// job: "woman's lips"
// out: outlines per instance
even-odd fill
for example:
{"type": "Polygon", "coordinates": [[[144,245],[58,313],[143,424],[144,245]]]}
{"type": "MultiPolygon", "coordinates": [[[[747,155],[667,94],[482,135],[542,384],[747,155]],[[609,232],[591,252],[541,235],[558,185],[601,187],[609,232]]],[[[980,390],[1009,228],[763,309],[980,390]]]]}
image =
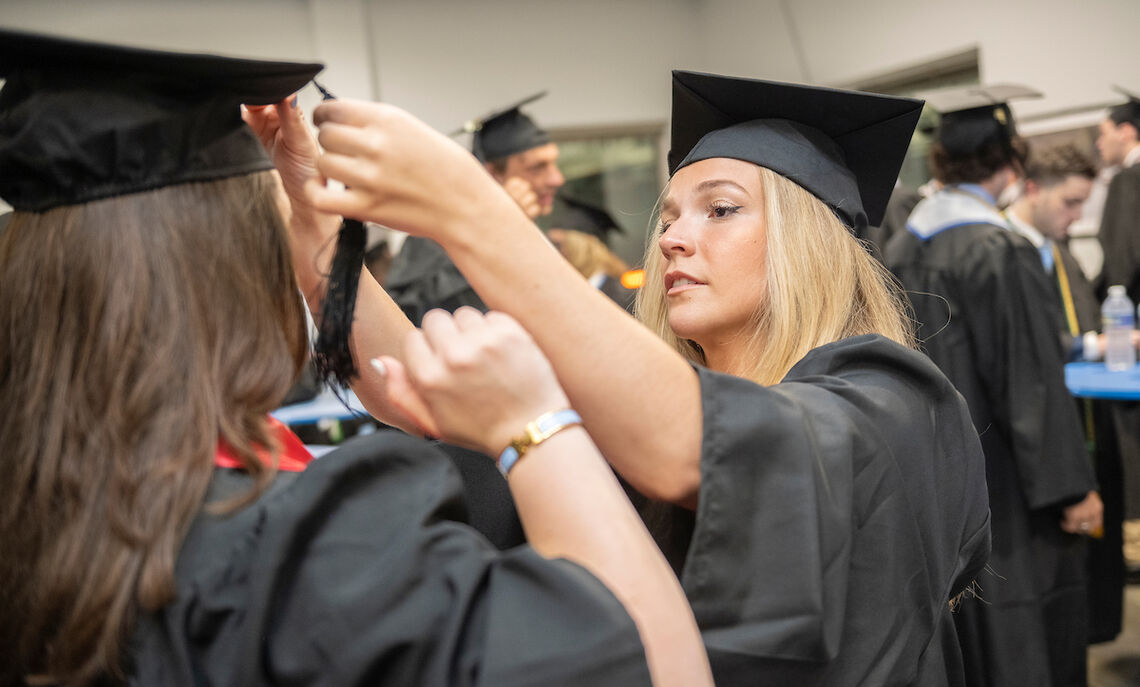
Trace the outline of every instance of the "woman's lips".
{"type": "Polygon", "coordinates": [[[673,272],[666,275],[665,284],[668,295],[673,295],[705,285],[705,283],[687,274],[677,272],[673,272]]]}

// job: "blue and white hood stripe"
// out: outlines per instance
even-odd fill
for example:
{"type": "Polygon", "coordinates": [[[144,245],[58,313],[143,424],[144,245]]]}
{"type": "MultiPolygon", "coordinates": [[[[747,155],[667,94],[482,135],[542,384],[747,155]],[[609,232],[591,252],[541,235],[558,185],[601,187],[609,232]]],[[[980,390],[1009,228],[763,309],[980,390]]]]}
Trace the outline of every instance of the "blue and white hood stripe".
{"type": "Polygon", "coordinates": [[[994,206],[968,192],[949,187],[940,190],[919,202],[909,217],[907,223],[908,231],[924,241],[944,231],[960,226],[986,224],[1007,228],[1007,223],[994,206]]]}

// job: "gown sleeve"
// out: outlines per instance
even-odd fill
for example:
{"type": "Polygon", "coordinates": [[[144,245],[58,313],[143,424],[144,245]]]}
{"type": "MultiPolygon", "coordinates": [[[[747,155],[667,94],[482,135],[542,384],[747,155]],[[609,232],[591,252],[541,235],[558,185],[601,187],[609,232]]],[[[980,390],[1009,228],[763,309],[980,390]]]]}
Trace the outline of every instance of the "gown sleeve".
{"type": "Polygon", "coordinates": [[[843,624],[852,536],[852,459],[856,443],[865,439],[837,397],[809,384],[784,384],[765,388],[743,379],[699,369],[704,419],[701,465],[701,485],[695,527],[682,579],[710,653],[797,661],[827,661],[837,653],[843,624]]]}
{"type": "Polygon", "coordinates": [[[984,458],[964,400],[927,357],[876,336],[862,336],[818,347],[796,364],[780,384],[768,387],[698,367],[702,404],[701,482],[696,516],[671,507],[668,524],[688,523],[688,537],[681,545],[682,583],[702,633],[718,685],[772,684],[806,686],[828,684],[941,684],[917,676],[945,672],[941,643],[956,653],[948,602],[980,572],[991,547],[984,458]]]}
{"type": "Polygon", "coordinates": [[[391,435],[346,446],[314,463],[289,487],[264,500],[255,524],[233,542],[228,564],[185,584],[175,607],[167,611],[168,635],[192,646],[177,653],[193,656],[190,672],[207,675],[209,684],[276,685],[649,685],[648,669],[635,625],[612,593],[583,568],[565,560],[545,560],[526,545],[501,553],[465,523],[458,478],[448,459],[426,443],[409,437],[391,435]]]}

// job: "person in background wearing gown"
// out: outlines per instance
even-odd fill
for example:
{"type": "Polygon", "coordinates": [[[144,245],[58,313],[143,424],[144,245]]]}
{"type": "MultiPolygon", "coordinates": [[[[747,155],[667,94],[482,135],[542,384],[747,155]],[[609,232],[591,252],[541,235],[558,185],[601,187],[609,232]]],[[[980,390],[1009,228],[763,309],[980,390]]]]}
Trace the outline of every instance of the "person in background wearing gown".
{"type": "Polygon", "coordinates": [[[885,261],[910,295],[923,348],[966,398],[984,450],[993,529],[993,547],[988,574],[978,581],[984,603],[965,605],[955,617],[970,685],[999,687],[1030,684],[1051,687],[1085,684],[1087,608],[1083,533],[1101,526],[1100,503],[1076,408],[1063,381],[1063,354],[1054,313],[1055,291],[1046,278],[1037,249],[1010,229],[994,203],[1024,166],[1024,153],[1007,100],[1034,93],[1019,86],[969,88],[930,94],[930,102],[942,115],[931,157],[934,176],[944,186],[914,207],[905,231],[889,241],[885,261]]]}
{"type": "Polygon", "coordinates": [[[1067,360],[1096,360],[1102,357],[1103,337],[1098,338],[1100,305],[1091,286],[1066,246],[1069,226],[1079,218],[1084,204],[1088,198],[1096,172],[1093,162],[1074,146],[1065,145],[1041,151],[1032,150],[1027,162],[1021,193],[1003,214],[1012,230],[1025,238],[1038,250],[1041,264],[1056,294],[1062,345],[1067,360]]]}
{"type": "MultiPolygon", "coordinates": [[[[306,191],[310,203],[324,210],[380,222],[440,242],[489,306],[513,315],[535,337],[607,460],[634,487],[652,500],[644,516],[681,578],[703,634],[718,685],[962,684],[961,661],[949,605],[985,565],[989,536],[983,457],[963,399],[928,359],[910,348],[912,334],[888,276],[852,234],[881,216],[922,104],[916,100],[677,71],[675,77],[670,181],[646,256],[647,275],[637,307],[648,327],[635,321],[582,279],[461,147],[400,110],[389,105],[348,101],[323,104],[314,112],[324,153],[306,191]],[[348,183],[348,192],[325,187],[324,177],[348,183]]],[[[390,303],[372,285],[361,283],[353,348],[361,356],[385,354],[385,375],[366,375],[353,387],[366,405],[400,407],[414,417],[416,399],[397,363],[401,351],[376,333],[396,327],[390,303]]],[[[297,236],[300,245],[324,246],[328,236],[297,236]]]]}
{"type": "Polygon", "coordinates": [[[296,437],[268,418],[300,370],[308,343],[285,229],[340,224],[289,193],[289,182],[311,172],[316,147],[292,96],[321,66],[156,52],[0,30],[0,195],[17,210],[0,240],[0,468],[0,684],[333,685],[713,684],[696,626],[679,585],[569,405],[549,365],[524,331],[505,314],[437,313],[407,338],[405,375],[424,402],[420,419],[446,438],[485,452],[510,440],[518,448],[510,485],[531,544],[501,553],[467,524],[458,475],[448,458],[423,440],[388,431],[347,445],[314,463],[296,437]],[[261,134],[270,133],[281,179],[238,109],[244,101],[261,134]]]}
{"type": "Polygon", "coordinates": [[[617,256],[608,249],[602,239],[593,234],[573,229],[555,228],[547,232],[548,237],[575,269],[593,285],[629,312],[632,312],[637,290],[625,286],[622,282],[622,275],[629,271],[628,266],[617,256]]]}
{"type": "MultiPolygon", "coordinates": [[[[544,91],[512,105],[467,123],[463,130],[472,134],[472,152],[486,170],[508,193],[531,219],[552,213],[556,191],[566,182],[557,164],[559,150],[546,131],[540,128],[521,108],[544,96],[544,91]]],[[[385,288],[416,326],[430,309],[440,308],[450,312],[466,304],[486,312],[486,307],[441,247],[427,238],[410,235],[393,259],[385,288]]]]}
{"type": "MultiPolygon", "coordinates": [[[[1027,163],[1022,195],[1004,213],[1012,229],[1026,238],[1038,248],[1042,265],[1053,287],[1056,328],[1061,334],[1062,350],[1067,351],[1069,360],[1098,360],[1102,355],[1105,337],[1100,333],[1100,305],[1092,287],[1067,247],[1068,229],[1081,215],[1097,173],[1094,162],[1074,146],[1065,145],[1040,151],[1032,150],[1027,163]]],[[[1100,531],[1083,529],[1078,521],[1067,523],[1068,530],[1093,536],[1089,543],[1089,643],[1112,641],[1119,633],[1122,625],[1124,570],[1122,553],[1123,479],[1117,433],[1110,414],[1110,404],[1090,399],[1076,399],[1100,490],[1099,496],[1103,501],[1103,526],[1100,531]]]]}
{"type": "Polygon", "coordinates": [[[1122,168],[1110,182],[1102,215],[1099,237],[1105,257],[1100,279],[1103,292],[1111,285],[1124,284],[1133,303],[1140,302],[1140,209],[1140,116],[1140,97],[1127,92],[1128,101],[1110,109],[1106,117],[1100,124],[1096,143],[1103,165],[1122,168]]]}
{"type": "MultiPolygon", "coordinates": [[[[1140,163],[1140,96],[1123,90],[1128,101],[1110,109],[1107,116],[1100,124],[1100,133],[1096,142],[1103,163],[1107,166],[1121,166],[1120,170],[1111,180],[1105,200],[1099,233],[1104,257],[1098,292],[1102,298],[1110,285],[1123,284],[1134,304],[1140,302],[1140,163]]],[[[1130,575],[1140,579],[1140,428],[1140,403],[1120,403],[1111,406],[1120,431],[1125,482],[1125,555],[1130,575]]]]}

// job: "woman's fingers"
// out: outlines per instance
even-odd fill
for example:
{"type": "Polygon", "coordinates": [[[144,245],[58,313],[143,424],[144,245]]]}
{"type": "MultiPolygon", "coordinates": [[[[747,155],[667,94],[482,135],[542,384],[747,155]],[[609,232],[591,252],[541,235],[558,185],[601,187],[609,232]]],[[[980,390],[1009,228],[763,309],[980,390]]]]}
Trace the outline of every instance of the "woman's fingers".
{"type": "Polygon", "coordinates": [[[376,166],[368,159],[327,152],[316,159],[316,167],[321,176],[339,181],[350,188],[373,189],[379,176],[376,166]]]}
{"type": "Polygon", "coordinates": [[[414,425],[415,434],[439,437],[440,431],[424,399],[415,388],[404,365],[396,359],[389,356],[383,356],[371,361],[373,368],[384,381],[384,389],[390,403],[414,425]]]}
{"type": "Polygon", "coordinates": [[[453,348],[463,340],[453,317],[445,311],[440,309],[434,309],[426,313],[422,321],[421,328],[428,344],[436,355],[445,356],[448,348],[453,348]]]}
{"type": "Polygon", "coordinates": [[[326,153],[336,153],[354,157],[378,155],[382,151],[384,140],[384,134],[376,127],[359,127],[335,123],[326,123],[319,126],[317,140],[326,153]]]}
{"type": "Polygon", "coordinates": [[[318,141],[324,151],[317,159],[317,174],[346,184],[349,190],[344,192],[322,189],[320,184],[307,184],[308,202],[317,209],[361,220],[373,221],[416,235],[442,240],[463,229],[472,217],[493,210],[502,212],[507,199],[500,187],[480,166],[473,156],[455,142],[399,109],[389,105],[348,101],[322,103],[314,113],[314,120],[319,126],[318,141]]]}
{"type": "Polygon", "coordinates": [[[454,312],[453,319],[457,329],[462,332],[469,333],[476,331],[484,325],[484,315],[476,308],[469,306],[462,306],[454,312]]]}
{"type": "Polygon", "coordinates": [[[346,188],[329,188],[322,177],[312,177],[305,182],[304,189],[304,195],[307,202],[313,207],[322,212],[363,220],[371,219],[368,211],[375,206],[376,197],[363,191],[346,188]]]}
{"type": "Polygon", "coordinates": [[[445,377],[444,367],[438,352],[433,349],[422,328],[409,332],[405,344],[405,363],[414,386],[419,389],[422,385],[437,383],[445,377]]]}
{"type": "Polygon", "coordinates": [[[350,100],[332,100],[323,102],[314,111],[314,123],[319,126],[327,122],[345,124],[352,126],[362,126],[373,122],[384,114],[384,106],[379,104],[350,100]]]}
{"type": "MultiPolygon", "coordinates": [[[[280,130],[287,140],[301,144],[311,141],[311,134],[304,120],[302,111],[297,104],[297,96],[295,94],[277,104],[275,108],[275,115],[279,122],[280,130]]],[[[317,151],[313,145],[313,154],[317,151]]]]}
{"type": "Polygon", "coordinates": [[[276,135],[279,124],[279,119],[275,107],[271,105],[261,106],[250,106],[242,105],[240,109],[242,118],[253,131],[267,151],[272,154],[276,135]]]}

